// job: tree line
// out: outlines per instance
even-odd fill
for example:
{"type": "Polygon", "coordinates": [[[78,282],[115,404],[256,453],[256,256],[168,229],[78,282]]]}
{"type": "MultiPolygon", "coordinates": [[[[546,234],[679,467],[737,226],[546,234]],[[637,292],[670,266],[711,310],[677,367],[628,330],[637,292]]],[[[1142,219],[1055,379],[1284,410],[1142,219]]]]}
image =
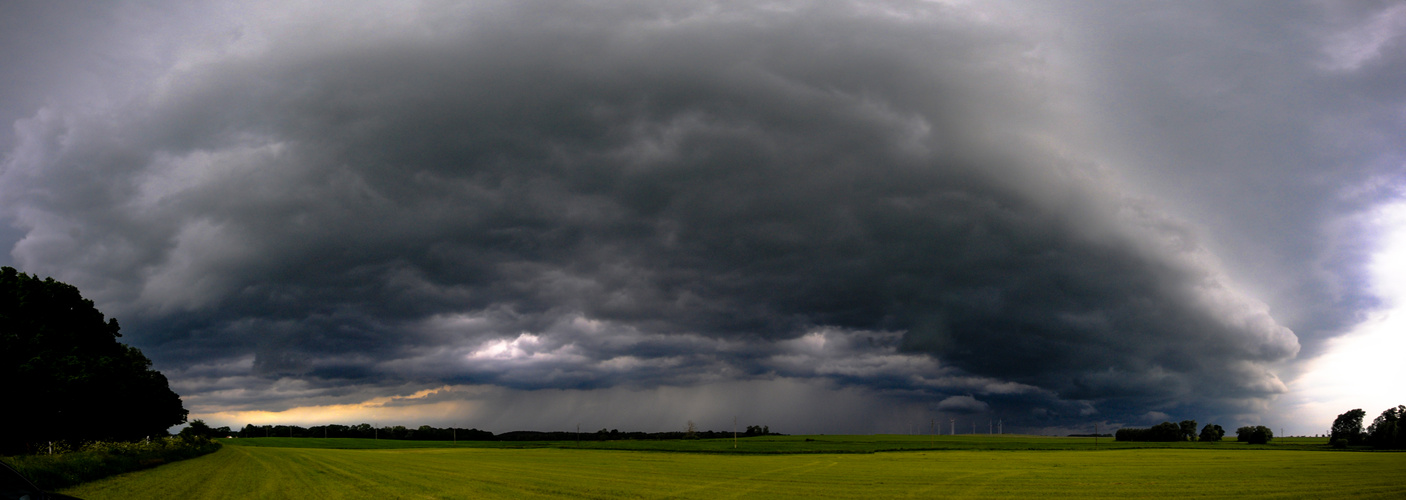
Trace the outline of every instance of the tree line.
{"type": "MultiPolygon", "coordinates": [[[[1222,441],[1225,431],[1221,426],[1214,424],[1206,424],[1197,434],[1197,427],[1198,423],[1194,420],[1184,420],[1178,423],[1164,422],[1149,428],[1120,428],[1114,435],[1116,441],[1168,442],[1187,441],[1200,441],[1205,442],[1222,441]]],[[[1249,434],[1239,432],[1242,441],[1246,441],[1249,434]]],[[[1240,428],[1244,431],[1249,428],[1240,428]]]]}
{"type": "Polygon", "coordinates": [[[1376,418],[1364,431],[1362,422],[1367,413],[1361,409],[1354,409],[1339,415],[1335,420],[1330,430],[1329,444],[1336,448],[1345,448],[1349,446],[1360,446],[1364,445],[1379,449],[1406,449],[1406,422],[1401,421],[1406,418],[1406,405],[1399,405],[1394,408],[1389,408],[1376,418]]]}
{"type": "MultiPolygon", "coordinates": [[[[236,431],[227,426],[211,427],[201,419],[195,419],[179,434],[183,436],[199,436],[213,438],[293,437],[298,438],[351,438],[438,441],[598,441],[621,440],[708,439],[731,438],[734,434],[728,431],[656,432],[623,432],[616,429],[602,429],[592,432],[550,431],[515,431],[498,434],[483,430],[452,427],[441,428],[425,425],[415,428],[400,426],[375,426],[365,423],[354,425],[340,425],[336,424],[305,427],[293,425],[261,425],[247,424],[241,429],[236,431]]],[[[745,432],[736,433],[740,437],[774,435],[767,426],[748,426],[745,432]]]]}
{"type": "Polygon", "coordinates": [[[261,425],[247,424],[241,429],[236,431],[227,426],[211,427],[201,419],[196,419],[180,432],[180,436],[199,436],[211,438],[295,437],[300,438],[350,438],[447,441],[456,440],[495,440],[494,433],[487,431],[454,427],[446,428],[438,428],[426,425],[413,429],[402,426],[391,426],[375,427],[366,423],[355,425],[341,425],[335,424],[306,427],[291,425],[261,425]]]}

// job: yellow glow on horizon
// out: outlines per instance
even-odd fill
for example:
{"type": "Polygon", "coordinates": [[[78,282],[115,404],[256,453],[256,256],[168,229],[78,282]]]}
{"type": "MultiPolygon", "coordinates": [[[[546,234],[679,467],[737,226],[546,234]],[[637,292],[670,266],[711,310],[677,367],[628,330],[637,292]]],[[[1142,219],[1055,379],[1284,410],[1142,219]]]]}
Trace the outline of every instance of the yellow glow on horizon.
{"type": "Polygon", "coordinates": [[[190,419],[201,419],[213,426],[227,425],[235,429],[246,424],[263,425],[299,425],[304,426],[330,424],[354,425],[361,423],[382,423],[388,425],[407,425],[428,420],[443,421],[474,414],[480,404],[476,401],[461,399],[415,403],[415,401],[444,392],[457,392],[460,388],[447,385],[437,388],[421,390],[409,395],[377,397],[357,403],[301,406],[279,411],[253,410],[239,410],[202,413],[191,413],[190,419]]]}

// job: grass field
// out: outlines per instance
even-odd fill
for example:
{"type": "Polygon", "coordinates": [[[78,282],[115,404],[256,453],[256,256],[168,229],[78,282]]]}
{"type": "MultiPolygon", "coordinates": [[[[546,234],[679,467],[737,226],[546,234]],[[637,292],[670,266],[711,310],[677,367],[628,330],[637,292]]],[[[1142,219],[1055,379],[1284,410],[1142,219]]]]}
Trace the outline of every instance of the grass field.
{"type": "MultiPolygon", "coordinates": [[[[481,446],[388,448],[408,442],[360,443],[364,449],[345,449],[351,440],[275,439],[227,440],[224,449],[207,456],[94,482],[62,492],[91,500],[110,498],[508,498],[541,497],[630,498],[805,497],[817,498],[894,497],[986,498],[991,497],[1100,498],[1151,497],[1406,498],[1406,453],[1294,450],[1295,445],[1250,448],[1236,443],[1191,447],[1087,450],[1066,448],[1080,444],[1060,438],[1025,437],[1011,442],[1048,443],[1045,449],[1000,448],[1002,438],[984,438],[992,448],[879,453],[725,454],[558,448],[490,448],[481,446]],[[328,448],[285,447],[316,442],[328,448]]],[[[871,443],[914,441],[908,436],[846,436],[843,446],[855,448],[871,443]]],[[[803,436],[783,439],[808,444],[803,436]]]]}
{"type": "Polygon", "coordinates": [[[1268,445],[1250,445],[1232,440],[1213,443],[1179,442],[1116,442],[1111,438],[1085,438],[1014,435],[913,436],[909,435],[770,436],[742,438],[735,441],[731,439],[681,440],[558,441],[499,442],[495,441],[462,441],[458,442],[354,439],[284,438],[223,439],[222,443],[246,446],[339,449],[477,448],[537,449],[541,448],[689,452],[736,454],[865,453],[895,451],[964,450],[1089,450],[1163,448],[1188,449],[1222,449],[1323,450],[1327,438],[1277,438],[1268,445]]]}

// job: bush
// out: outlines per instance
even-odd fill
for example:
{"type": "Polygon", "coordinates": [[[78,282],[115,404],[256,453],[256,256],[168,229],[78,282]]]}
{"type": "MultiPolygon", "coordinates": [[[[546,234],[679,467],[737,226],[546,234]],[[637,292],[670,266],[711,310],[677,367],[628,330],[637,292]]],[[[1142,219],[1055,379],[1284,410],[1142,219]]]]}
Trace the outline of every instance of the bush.
{"type": "Polygon", "coordinates": [[[1337,439],[1332,439],[1329,443],[1331,447],[1338,449],[1345,449],[1348,447],[1349,441],[1343,438],[1339,438],[1337,439]]]}
{"type": "Polygon", "coordinates": [[[88,443],[75,451],[42,455],[25,455],[5,458],[9,465],[44,490],[51,491],[114,475],[148,468],[167,463],[200,456],[216,451],[222,445],[202,437],[178,437],[157,439],[139,442],[98,442],[88,443]]]}

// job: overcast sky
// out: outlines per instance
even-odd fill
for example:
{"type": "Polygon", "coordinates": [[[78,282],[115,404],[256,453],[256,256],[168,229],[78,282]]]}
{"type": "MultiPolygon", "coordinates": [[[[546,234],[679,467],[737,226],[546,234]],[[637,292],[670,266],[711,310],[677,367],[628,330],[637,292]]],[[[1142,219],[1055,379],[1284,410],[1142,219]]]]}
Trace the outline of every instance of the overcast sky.
{"type": "Polygon", "coordinates": [[[1390,282],[1406,272],[1406,211],[1401,208],[1406,122],[1406,6],[1393,2],[591,2],[278,2],[0,2],[0,120],[13,125],[0,130],[0,263],[73,284],[123,325],[123,340],[144,350],[197,417],[222,426],[248,423],[450,425],[503,431],[615,428],[648,431],[729,427],[733,418],[787,433],[915,432],[932,418],[1004,423],[1007,431],[1066,432],[1185,419],[1321,434],[1338,412],[1406,403],[1399,369],[1365,355],[1403,346],[1393,314],[1406,290],[1390,282]]]}

